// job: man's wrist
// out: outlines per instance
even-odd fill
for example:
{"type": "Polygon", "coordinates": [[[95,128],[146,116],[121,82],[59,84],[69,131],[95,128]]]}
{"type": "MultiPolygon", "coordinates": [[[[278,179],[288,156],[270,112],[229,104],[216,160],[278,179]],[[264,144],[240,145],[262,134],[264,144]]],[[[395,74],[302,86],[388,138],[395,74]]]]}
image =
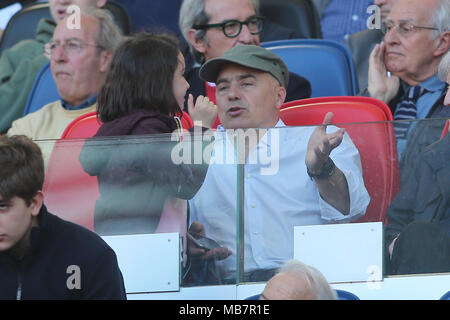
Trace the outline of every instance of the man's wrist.
{"type": "Polygon", "coordinates": [[[308,176],[312,179],[326,179],[332,176],[334,173],[336,167],[334,163],[330,157],[329,156],[327,160],[324,164],[319,172],[311,172],[307,166],[307,172],[308,176]]]}

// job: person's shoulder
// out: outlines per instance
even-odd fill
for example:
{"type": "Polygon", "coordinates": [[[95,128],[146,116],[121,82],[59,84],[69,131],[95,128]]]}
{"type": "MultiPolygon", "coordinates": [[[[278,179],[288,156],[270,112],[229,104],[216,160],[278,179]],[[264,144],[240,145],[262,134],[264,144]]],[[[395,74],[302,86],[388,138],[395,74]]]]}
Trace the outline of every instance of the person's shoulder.
{"type": "Polygon", "coordinates": [[[381,42],[383,39],[383,33],[378,29],[368,29],[349,35],[345,41],[346,46],[350,49],[363,46],[381,42]]]}
{"type": "Polygon", "coordinates": [[[54,238],[62,244],[66,243],[70,243],[71,250],[85,253],[87,255],[90,253],[100,253],[111,249],[107,243],[101,238],[101,236],[90,230],[80,225],[63,219],[53,214],[49,213],[47,215],[47,224],[50,229],[54,238]]]}
{"type": "Polygon", "coordinates": [[[309,98],[311,97],[311,93],[312,91],[310,82],[305,78],[293,72],[289,72],[289,82],[286,91],[287,91],[286,102],[302,99],[309,98]]]}

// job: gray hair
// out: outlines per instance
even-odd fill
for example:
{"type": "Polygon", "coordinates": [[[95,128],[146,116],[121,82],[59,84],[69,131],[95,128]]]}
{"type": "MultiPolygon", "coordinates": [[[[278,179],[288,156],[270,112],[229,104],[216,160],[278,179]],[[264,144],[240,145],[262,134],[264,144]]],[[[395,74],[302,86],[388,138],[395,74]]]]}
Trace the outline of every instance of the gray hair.
{"type": "Polygon", "coordinates": [[[119,45],[123,39],[122,33],[120,29],[115,22],[111,14],[108,10],[102,9],[97,9],[90,11],[86,14],[91,16],[95,18],[99,21],[100,28],[99,32],[97,36],[97,44],[105,50],[107,51],[114,52],[119,45]]]}
{"type": "MultiPolygon", "coordinates": [[[[190,52],[197,62],[202,63],[204,62],[204,56],[200,52],[196,51],[189,41],[188,37],[188,33],[191,28],[195,25],[202,25],[207,24],[210,18],[205,12],[205,0],[184,0],[180,8],[179,19],[179,26],[182,34],[189,46],[190,52]]],[[[195,39],[202,39],[207,42],[206,35],[206,30],[196,30],[195,39]]],[[[259,12],[259,0],[251,0],[256,14],[260,13],[259,12]]]]}
{"type": "Polygon", "coordinates": [[[436,38],[444,32],[446,31],[450,31],[450,1],[448,0],[441,0],[438,2],[440,2],[437,8],[433,13],[430,20],[430,25],[435,27],[439,30],[434,30],[432,33],[433,37],[436,38]]]}
{"type": "Polygon", "coordinates": [[[279,273],[283,272],[292,274],[305,280],[309,287],[316,295],[316,300],[336,300],[337,296],[336,292],[330,286],[328,282],[324,276],[320,271],[313,267],[305,264],[297,260],[289,260],[280,268],[279,273]]]}
{"type": "Polygon", "coordinates": [[[447,82],[450,66],[450,51],[446,51],[448,52],[442,56],[444,57],[442,58],[438,68],[438,73],[439,77],[443,82],[447,82]]]}

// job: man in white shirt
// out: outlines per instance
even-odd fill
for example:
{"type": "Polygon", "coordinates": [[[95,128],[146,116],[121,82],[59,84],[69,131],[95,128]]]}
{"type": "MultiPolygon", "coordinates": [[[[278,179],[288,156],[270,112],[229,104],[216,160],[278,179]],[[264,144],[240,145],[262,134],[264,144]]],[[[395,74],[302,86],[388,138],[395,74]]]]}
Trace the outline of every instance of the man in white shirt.
{"type": "Polygon", "coordinates": [[[206,235],[218,241],[223,247],[208,250],[190,245],[190,253],[195,266],[202,265],[198,262],[215,260],[219,279],[234,281],[236,269],[237,209],[240,204],[236,201],[238,194],[243,195],[244,233],[243,239],[244,257],[244,280],[255,281],[265,281],[286,261],[292,258],[293,238],[293,226],[300,225],[347,222],[363,216],[370,199],[364,185],[358,150],[344,130],[326,126],[332,123],[333,113],[328,113],[323,121],[324,126],[287,128],[280,118],[280,108],[284,102],[289,75],[286,65],[277,55],[259,46],[248,45],[234,47],[226,52],[222,57],[209,60],[199,71],[203,80],[217,83],[216,96],[221,123],[216,134],[210,167],[202,187],[190,203],[190,232],[197,238],[206,235]],[[238,129],[250,138],[243,148],[239,148],[233,138],[232,129],[238,129]],[[243,164],[244,180],[237,184],[237,164],[243,164]],[[234,150],[242,150],[243,156],[236,155],[234,150]],[[270,164],[262,159],[270,154],[270,164]],[[260,131],[248,128],[271,128],[260,131]],[[229,164],[228,159],[238,160],[229,164]],[[243,191],[238,189],[243,183],[243,191]]]}

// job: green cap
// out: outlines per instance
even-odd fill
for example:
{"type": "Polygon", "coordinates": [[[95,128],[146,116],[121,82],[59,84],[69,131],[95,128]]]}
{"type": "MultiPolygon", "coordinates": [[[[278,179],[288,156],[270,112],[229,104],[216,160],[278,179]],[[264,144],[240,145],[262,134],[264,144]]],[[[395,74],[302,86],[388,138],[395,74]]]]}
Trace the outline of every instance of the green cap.
{"type": "Polygon", "coordinates": [[[276,78],[282,86],[286,88],[289,80],[289,72],[287,66],[279,56],[268,50],[259,46],[251,45],[241,45],[232,48],[225,52],[222,57],[212,59],[206,62],[200,69],[200,77],[204,80],[210,82],[216,82],[218,74],[225,65],[232,63],[246,67],[267,72],[276,78]]]}

